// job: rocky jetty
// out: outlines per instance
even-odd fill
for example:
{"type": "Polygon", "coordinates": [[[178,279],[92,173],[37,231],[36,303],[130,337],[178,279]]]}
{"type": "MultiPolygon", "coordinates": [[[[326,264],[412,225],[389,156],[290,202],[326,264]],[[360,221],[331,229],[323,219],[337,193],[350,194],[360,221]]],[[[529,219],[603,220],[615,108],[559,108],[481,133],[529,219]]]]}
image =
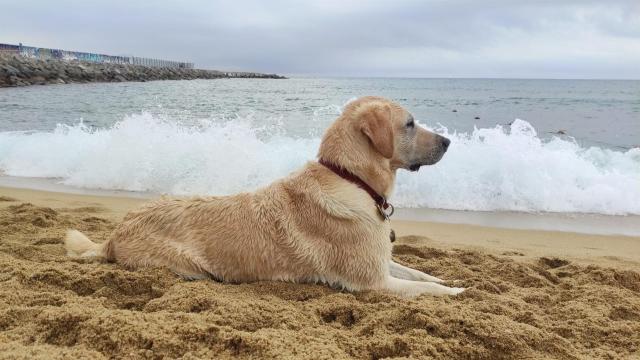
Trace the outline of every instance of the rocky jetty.
{"type": "Polygon", "coordinates": [[[33,85],[99,82],[111,82],[169,80],[211,79],[224,78],[252,78],[281,79],[286,78],[275,74],[266,74],[246,72],[227,72],[212,70],[177,68],[163,68],[124,64],[94,63],[74,61],[66,61],[51,59],[44,60],[40,59],[33,59],[15,55],[1,54],[0,59],[0,87],[9,87],[33,85]]]}

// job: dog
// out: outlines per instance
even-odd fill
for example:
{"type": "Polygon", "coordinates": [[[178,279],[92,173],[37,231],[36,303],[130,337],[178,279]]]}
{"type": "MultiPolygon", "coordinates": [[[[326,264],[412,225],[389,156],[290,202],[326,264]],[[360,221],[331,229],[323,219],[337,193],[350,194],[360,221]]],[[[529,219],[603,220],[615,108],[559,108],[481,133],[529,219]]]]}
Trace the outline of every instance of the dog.
{"type": "Polygon", "coordinates": [[[317,161],[311,161],[290,175],[252,193],[241,193],[230,196],[157,200],[129,213],[104,243],[95,243],[78,231],[70,229],[64,242],[69,257],[104,258],[132,269],[148,266],[165,266],[186,279],[212,278],[220,281],[238,283],[261,281],[283,281],[301,283],[322,283],[349,291],[381,290],[405,297],[414,297],[421,294],[440,295],[457,295],[465,289],[444,286],[441,279],[392,261],[391,227],[388,218],[392,209],[385,199],[391,194],[398,169],[416,171],[422,166],[435,164],[442,158],[450,143],[448,139],[418,126],[411,114],[396,103],[381,97],[362,97],[346,105],[343,112],[328,129],[322,138],[317,161]]]}

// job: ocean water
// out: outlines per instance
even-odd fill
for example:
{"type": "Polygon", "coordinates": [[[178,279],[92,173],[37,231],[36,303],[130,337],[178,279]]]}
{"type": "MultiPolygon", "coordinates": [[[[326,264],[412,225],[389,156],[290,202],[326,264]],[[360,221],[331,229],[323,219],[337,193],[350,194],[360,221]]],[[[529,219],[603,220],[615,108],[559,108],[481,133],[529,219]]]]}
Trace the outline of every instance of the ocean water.
{"type": "Polygon", "coordinates": [[[442,161],[415,174],[400,170],[393,200],[397,206],[459,210],[594,213],[617,215],[640,213],[640,81],[441,79],[302,79],[282,80],[235,79],[103,84],[86,84],[0,89],[0,171],[7,176],[49,178],[64,184],[86,188],[143,191],[174,194],[227,194],[255,189],[289,173],[315,157],[322,131],[336,118],[347,101],[363,95],[381,95],[394,99],[411,111],[420,123],[452,139],[452,145],[442,161]]]}

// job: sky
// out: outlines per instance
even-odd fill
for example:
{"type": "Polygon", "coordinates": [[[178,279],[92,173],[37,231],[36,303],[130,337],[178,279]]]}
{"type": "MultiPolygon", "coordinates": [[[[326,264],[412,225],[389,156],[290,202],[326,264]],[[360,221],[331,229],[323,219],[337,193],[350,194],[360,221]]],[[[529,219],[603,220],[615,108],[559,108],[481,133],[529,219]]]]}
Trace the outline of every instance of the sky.
{"type": "Polygon", "coordinates": [[[253,71],[306,76],[527,78],[585,78],[640,79],[640,0],[605,0],[595,1],[561,0],[529,1],[507,0],[470,0],[320,1],[248,0],[222,1],[212,0],[156,1],[1,0],[0,42],[118,55],[128,55],[194,62],[198,68],[253,71]]]}

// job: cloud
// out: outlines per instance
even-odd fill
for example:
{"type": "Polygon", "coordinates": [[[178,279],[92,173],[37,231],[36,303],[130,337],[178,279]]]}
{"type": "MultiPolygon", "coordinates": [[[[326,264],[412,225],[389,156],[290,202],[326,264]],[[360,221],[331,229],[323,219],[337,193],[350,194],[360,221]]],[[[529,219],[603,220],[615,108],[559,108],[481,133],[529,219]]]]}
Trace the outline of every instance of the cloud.
{"type": "Polygon", "coordinates": [[[295,74],[354,76],[496,77],[640,78],[640,17],[640,3],[636,1],[512,1],[504,0],[482,1],[413,1],[409,0],[387,1],[233,1],[133,2],[126,1],[94,2],[68,1],[24,1],[3,5],[3,23],[0,41],[115,54],[123,54],[193,61],[201,67],[236,70],[240,69],[295,74]]]}

